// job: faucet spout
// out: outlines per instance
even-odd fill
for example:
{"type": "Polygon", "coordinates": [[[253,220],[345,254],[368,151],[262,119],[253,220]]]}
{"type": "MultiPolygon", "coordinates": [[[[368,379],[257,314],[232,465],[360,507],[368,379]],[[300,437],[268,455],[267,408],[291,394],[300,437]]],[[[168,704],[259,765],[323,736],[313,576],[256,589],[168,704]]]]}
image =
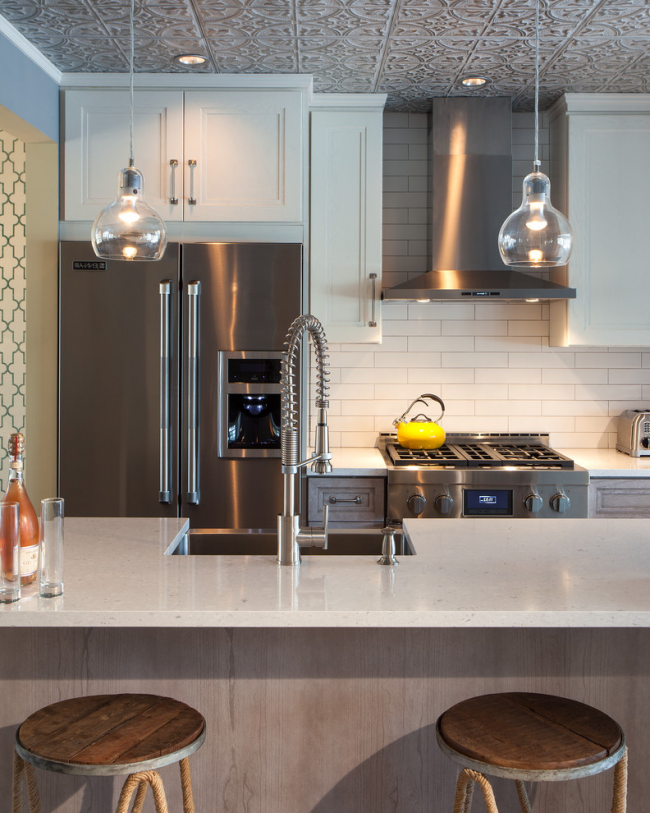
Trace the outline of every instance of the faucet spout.
{"type": "Polygon", "coordinates": [[[278,564],[296,566],[300,564],[300,546],[327,546],[327,506],[324,506],[323,528],[300,529],[300,517],[295,510],[296,481],[300,468],[311,463],[313,472],[324,473],[332,470],[327,421],[328,396],[329,386],[326,337],[320,321],[312,315],[304,314],[294,320],[287,334],[281,368],[281,456],[284,479],[284,500],[283,513],[278,518],[278,564]],[[304,461],[299,461],[299,408],[296,390],[296,370],[300,340],[306,331],[310,334],[314,343],[317,376],[315,405],[318,411],[315,451],[312,457],[304,461]]]}

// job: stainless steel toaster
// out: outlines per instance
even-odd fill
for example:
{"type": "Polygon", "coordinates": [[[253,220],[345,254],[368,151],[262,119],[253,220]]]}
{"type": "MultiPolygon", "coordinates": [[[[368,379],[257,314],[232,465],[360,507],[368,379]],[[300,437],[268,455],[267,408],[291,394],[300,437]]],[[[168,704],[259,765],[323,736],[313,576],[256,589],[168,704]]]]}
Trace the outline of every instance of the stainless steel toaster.
{"type": "Polygon", "coordinates": [[[650,456],[650,410],[634,410],[630,409],[622,412],[618,420],[618,428],[616,449],[633,457],[650,456]]]}

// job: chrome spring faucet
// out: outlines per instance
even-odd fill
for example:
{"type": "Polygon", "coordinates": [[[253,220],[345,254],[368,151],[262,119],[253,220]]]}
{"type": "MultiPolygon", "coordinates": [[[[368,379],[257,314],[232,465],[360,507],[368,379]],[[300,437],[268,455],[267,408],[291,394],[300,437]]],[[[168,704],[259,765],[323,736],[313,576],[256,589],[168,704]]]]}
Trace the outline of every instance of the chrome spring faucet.
{"type": "Polygon", "coordinates": [[[300,468],[310,464],[315,473],[324,473],[332,471],[327,422],[329,379],[327,373],[327,347],[325,334],[319,319],[309,314],[304,314],[294,320],[287,334],[281,368],[281,455],[284,484],[284,512],[278,516],[278,564],[296,566],[300,564],[300,547],[318,547],[327,548],[328,536],[328,506],[323,506],[323,528],[300,528],[300,515],[295,512],[296,482],[300,468]],[[296,368],[300,339],[307,330],[310,334],[314,343],[317,372],[317,381],[315,405],[318,412],[314,455],[299,463],[299,413],[296,390],[296,368]]]}

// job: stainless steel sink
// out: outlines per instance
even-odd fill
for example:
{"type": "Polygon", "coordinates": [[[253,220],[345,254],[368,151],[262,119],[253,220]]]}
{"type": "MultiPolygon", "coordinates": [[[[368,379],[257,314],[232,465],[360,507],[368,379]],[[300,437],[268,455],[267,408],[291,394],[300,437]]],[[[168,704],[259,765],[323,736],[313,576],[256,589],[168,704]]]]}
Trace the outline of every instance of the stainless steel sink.
{"type": "MultiPolygon", "coordinates": [[[[277,534],[275,530],[259,529],[240,530],[230,529],[192,529],[171,554],[180,555],[277,555],[277,534]]],[[[329,533],[328,548],[301,548],[301,555],[363,555],[380,557],[382,552],[382,535],[379,529],[350,530],[346,529],[331,529],[329,533]]],[[[414,555],[415,552],[400,532],[395,534],[397,555],[414,555]]]]}

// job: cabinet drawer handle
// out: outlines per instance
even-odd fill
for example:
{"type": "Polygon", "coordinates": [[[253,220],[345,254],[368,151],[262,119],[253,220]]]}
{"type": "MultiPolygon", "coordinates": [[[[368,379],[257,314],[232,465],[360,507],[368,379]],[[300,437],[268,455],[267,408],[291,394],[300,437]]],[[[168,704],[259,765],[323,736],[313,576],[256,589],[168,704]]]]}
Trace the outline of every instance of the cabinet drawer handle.
{"type": "Polygon", "coordinates": [[[193,159],[188,159],[188,165],[190,169],[190,187],[188,201],[189,205],[195,205],[197,201],[194,195],[194,170],[197,164],[197,161],[193,159]]]}
{"type": "Polygon", "coordinates": [[[376,295],[377,273],[372,273],[368,276],[372,282],[372,295],[371,304],[372,312],[371,319],[368,324],[369,327],[377,327],[376,316],[376,295]]]}
{"type": "Polygon", "coordinates": [[[335,496],[330,496],[328,501],[332,504],[345,503],[361,504],[362,500],[361,496],[357,496],[352,498],[338,498],[335,496]]]}
{"type": "Polygon", "coordinates": [[[170,179],[171,186],[170,193],[170,204],[174,205],[178,204],[178,199],[175,192],[175,171],[178,166],[178,160],[174,159],[170,159],[170,179]]]}

